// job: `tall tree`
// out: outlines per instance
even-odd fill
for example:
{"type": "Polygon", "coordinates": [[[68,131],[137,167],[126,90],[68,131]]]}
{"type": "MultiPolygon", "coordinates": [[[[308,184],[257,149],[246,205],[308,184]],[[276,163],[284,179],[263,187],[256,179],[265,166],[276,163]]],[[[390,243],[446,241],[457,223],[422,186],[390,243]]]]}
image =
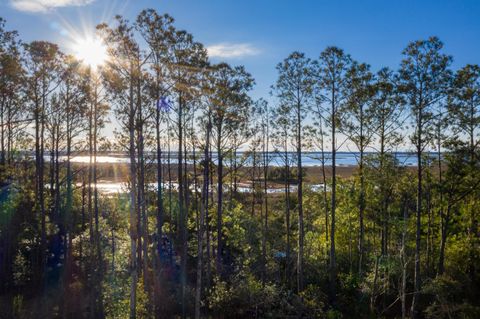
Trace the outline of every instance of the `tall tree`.
{"type": "Polygon", "coordinates": [[[272,143],[275,149],[275,153],[279,155],[282,167],[280,169],[283,175],[284,189],[285,229],[286,242],[285,251],[285,260],[286,260],[284,277],[287,287],[290,287],[290,276],[291,254],[291,233],[290,190],[290,183],[291,175],[290,171],[291,159],[291,155],[289,151],[293,136],[293,126],[291,112],[291,108],[287,105],[281,104],[274,107],[271,113],[272,131],[271,135],[272,143]]]}
{"type": "MultiPolygon", "coordinates": [[[[153,100],[155,116],[156,164],[157,172],[157,197],[156,204],[157,208],[156,221],[157,234],[156,261],[158,268],[160,261],[161,244],[163,236],[163,226],[165,218],[163,199],[162,153],[161,130],[161,124],[164,119],[164,114],[169,111],[169,104],[167,98],[169,89],[169,85],[167,69],[165,65],[169,60],[170,55],[168,53],[169,45],[169,39],[174,29],[172,25],[174,19],[167,15],[160,15],[155,11],[150,9],[148,10],[143,10],[139,15],[136,22],[142,36],[148,44],[150,52],[150,66],[153,77],[151,88],[151,93],[153,100]]],[[[155,316],[159,315],[160,300],[155,295],[155,316]]],[[[157,270],[156,281],[161,273],[157,270]]]]}
{"type": "Polygon", "coordinates": [[[364,173],[365,153],[368,147],[372,144],[374,136],[373,117],[372,111],[373,97],[375,93],[375,88],[373,84],[374,77],[367,64],[354,62],[348,72],[346,77],[347,81],[347,97],[345,112],[341,126],[342,133],[346,134],[359,151],[358,161],[358,172],[360,185],[358,202],[359,210],[359,226],[358,249],[358,275],[362,278],[365,252],[365,227],[364,218],[366,206],[365,181],[364,173]]]}
{"type": "MultiPolygon", "coordinates": [[[[205,231],[207,238],[207,252],[209,243],[208,238],[209,236],[208,221],[209,197],[210,173],[210,145],[212,126],[211,105],[206,97],[203,98],[203,116],[200,120],[205,126],[203,149],[203,165],[202,188],[201,195],[200,212],[198,220],[197,245],[197,267],[196,271],[197,275],[196,279],[195,298],[195,318],[199,319],[201,315],[202,285],[204,259],[204,247],[205,231]]],[[[206,95],[213,93],[208,85],[208,73],[206,73],[203,80],[203,90],[206,95]]],[[[207,263],[210,264],[209,256],[207,254],[207,263]]],[[[206,280],[208,285],[209,276],[207,271],[207,276],[206,280]]]]}
{"type": "Polygon", "coordinates": [[[178,144],[178,158],[177,167],[178,189],[179,217],[179,234],[181,257],[182,317],[186,316],[187,256],[187,231],[188,208],[187,196],[188,190],[186,177],[187,173],[184,166],[187,154],[185,154],[186,147],[187,129],[190,122],[189,115],[200,89],[199,84],[203,68],[206,63],[206,51],[202,44],[195,42],[191,34],[183,30],[173,32],[170,40],[169,47],[172,53],[171,61],[167,64],[172,83],[172,92],[176,102],[173,107],[173,112],[176,116],[172,120],[176,127],[176,132],[178,144]]]}
{"type": "Polygon", "coordinates": [[[412,317],[416,318],[418,314],[417,304],[421,287],[420,259],[421,249],[421,224],[423,193],[423,161],[422,157],[425,149],[432,138],[432,121],[434,117],[433,110],[441,100],[445,98],[446,88],[449,81],[449,75],[448,68],[451,63],[452,58],[442,53],[443,44],[437,37],[432,37],[427,40],[420,40],[410,43],[403,52],[404,58],[401,63],[401,67],[399,72],[401,89],[410,108],[412,123],[414,131],[411,137],[412,143],[415,147],[417,162],[416,234],[415,251],[415,270],[414,289],[411,309],[412,317]]]}
{"type": "Polygon", "coordinates": [[[224,63],[213,66],[212,72],[213,90],[214,94],[209,98],[212,105],[212,142],[215,146],[217,154],[217,240],[216,269],[219,274],[223,274],[223,254],[224,252],[222,223],[223,217],[223,200],[224,157],[232,148],[232,137],[237,130],[241,130],[248,125],[249,112],[251,104],[249,96],[247,94],[253,85],[253,80],[249,73],[247,73],[243,67],[232,67],[227,64],[224,63]]]}
{"type": "MultiPolygon", "coordinates": [[[[453,126],[452,131],[459,136],[463,135],[467,137],[467,141],[463,143],[456,138],[456,142],[464,145],[468,150],[468,156],[470,164],[470,170],[473,172],[477,171],[479,141],[478,137],[480,133],[480,66],[469,64],[457,71],[454,79],[452,88],[453,94],[453,100],[449,105],[449,116],[453,126]]],[[[473,207],[470,212],[470,224],[468,228],[470,246],[469,267],[470,278],[473,278],[476,271],[475,251],[477,250],[478,235],[478,218],[473,207]]],[[[439,263],[442,267],[443,273],[444,243],[445,240],[442,235],[442,246],[440,257],[442,258],[439,263]]],[[[472,173],[472,178],[476,175],[472,173]]]]}
{"type": "MultiPolygon", "coordinates": [[[[74,265],[73,261],[74,255],[74,251],[73,243],[75,226],[74,205],[74,171],[72,167],[72,158],[75,148],[78,148],[78,138],[84,132],[87,125],[87,115],[83,108],[88,96],[87,74],[82,69],[79,63],[71,57],[67,57],[64,66],[65,70],[63,77],[63,82],[60,88],[59,96],[65,110],[64,124],[65,135],[66,189],[65,204],[62,221],[64,223],[65,231],[66,250],[65,257],[65,281],[64,285],[66,290],[64,296],[66,299],[69,294],[69,286],[73,279],[73,271],[74,265]]],[[[65,308],[69,306],[68,302],[63,302],[65,308]]]]}
{"type": "Polygon", "coordinates": [[[141,207],[138,201],[137,156],[137,136],[138,104],[141,100],[138,89],[141,79],[141,69],[143,62],[139,46],[135,41],[133,29],[126,20],[117,15],[117,25],[113,29],[104,23],[97,27],[103,38],[109,45],[108,49],[110,56],[114,58],[108,62],[108,67],[104,72],[105,83],[116,106],[115,112],[126,134],[119,136],[129,154],[129,177],[130,199],[129,229],[130,235],[130,273],[131,277],[130,296],[130,307],[129,318],[136,318],[137,314],[136,304],[137,300],[138,268],[138,258],[141,254],[141,231],[139,221],[141,217],[141,207]]]}
{"type": "Polygon", "coordinates": [[[36,176],[35,199],[37,216],[40,216],[40,248],[37,261],[39,269],[39,284],[42,285],[46,275],[47,241],[47,210],[44,189],[44,160],[45,138],[45,124],[47,116],[47,109],[48,99],[52,92],[57,88],[60,74],[60,60],[62,55],[57,45],[47,42],[35,41],[25,45],[25,67],[28,71],[26,92],[33,111],[35,138],[35,168],[36,176]]]}
{"type": "Polygon", "coordinates": [[[388,225],[388,209],[392,194],[393,186],[390,178],[391,168],[389,164],[391,160],[396,161],[396,159],[392,157],[391,153],[396,151],[396,147],[401,143],[402,137],[399,131],[404,122],[404,101],[398,91],[395,75],[392,71],[387,68],[383,68],[376,74],[375,89],[375,95],[373,103],[373,122],[374,130],[378,143],[378,171],[380,178],[379,184],[381,200],[380,207],[382,228],[381,235],[381,253],[384,257],[388,252],[388,240],[389,236],[388,225]]]}
{"type": "Polygon", "coordinates": [[[0,165],[10,164],[12,160],[12,149],[14,148],[15,136],[20,129],[29,121],[25,119],[25,115],[21,111],[20,105],[23,101],[22,86],[22,80],[24,76],[24,70],[22,66],[21,48],[21,44],[16,31],[6,31],[4,26],[6,22],[0,17],[0,114],[0,165]]]}
{"type": "Polygon", "coordinates": [[[261,119],[262,150],[263,190],[263,199],[264,209],[262,226],[263,224],[262,245],[262,284],[265,286],[267,275],[267,247],[268,225],[269,208],[268,201],[268,179],[269,167],[271,159],[269,151],[270,143],[270,121],[271,117],[268,102],[262,99],[257,102],[258,112],[261,119]]]}
{"type": "Polygon", "coordinates": [[[304,227],[303,204],[303,179],[302,150],[304,134],[303,121],[306,115],[306,111],[311,103],[314,80],[311,60],[302,53],[298,52],[293,52],[281,63],[277,65],[278,78],[274,87],[275,94],[282,104],[288,105],[292,110],[295,123],[295,147],[297,159],[297,181],[298,185],[297,189],[298,205],[298,230],[299,228],[298,243],[297,274],[297,289],[300,293],[304,288],[304,276],[303,272],[304,264],[304,227]]]}
{"type": "Polygon", "coordinates": [[[331,198],[331,202],[330,257],[329,269],[330,285],[330,299],[335,305],[336,299],[336,259],[335,250],[336,202],[336,186],[337,182],[336,171],[336,154],[338,147],[336,136],[341,118],[340,111],[346,102],[347,95],[346,92],[346,74],[352,63],[350,56],[346,54],[340,49],[336,47],[327,47],[320,55],[318,63],[317,78],[317,82],[325,102],[326,121],[330,128],[332,167],[331,198]]]}

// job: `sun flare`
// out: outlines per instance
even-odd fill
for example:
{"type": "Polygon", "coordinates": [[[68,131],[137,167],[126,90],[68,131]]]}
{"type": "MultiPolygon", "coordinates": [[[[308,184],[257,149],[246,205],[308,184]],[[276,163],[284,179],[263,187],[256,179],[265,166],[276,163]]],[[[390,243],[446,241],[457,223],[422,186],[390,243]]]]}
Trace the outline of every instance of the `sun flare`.
{"type": "Polygon", "coordinates": [[[97,38],[91,37],[87,37],[76,40],[73,46],[73,51],[75,56],[84,63],[89,66],[95,69],[100,66],[106,61],[107,55],[107,51],[105,46],[101,40],[97,38]]]}

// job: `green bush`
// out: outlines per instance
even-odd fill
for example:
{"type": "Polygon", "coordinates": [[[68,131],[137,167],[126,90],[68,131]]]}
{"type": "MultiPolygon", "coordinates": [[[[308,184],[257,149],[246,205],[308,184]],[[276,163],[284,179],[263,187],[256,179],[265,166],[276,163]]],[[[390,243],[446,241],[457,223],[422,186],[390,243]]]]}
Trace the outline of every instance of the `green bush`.
{"type": "MultiPolygon", "coordinates": [[[[263,287],[261,282],[253,276],[249,274],[246,275],[240,274],[229,283],[216,279],[212,288],[208,299],[210,302],[210,309],[215,317],[217,315],[227,318],[231,317],[236,318],[273,318],[300,317],[311,313],[309,308],[302,302],[301,298],[296,295],[286,291],[273,284],[266,284],[263,287]]],[[[319,308],[314,311],[318,312],[319,308]]]]}
{"type": "Polygon", "coordinates": [[[442,275],[428,281],[425,285],[422,292],[434,299],[425,310],[425,314],[427,318],[458,318],[469,319],[480,318],[480,307],[474,306],[471,300],[468,300],[468,297],[465,291],[467,290],[464,284],[446,275],[442,275]]]}

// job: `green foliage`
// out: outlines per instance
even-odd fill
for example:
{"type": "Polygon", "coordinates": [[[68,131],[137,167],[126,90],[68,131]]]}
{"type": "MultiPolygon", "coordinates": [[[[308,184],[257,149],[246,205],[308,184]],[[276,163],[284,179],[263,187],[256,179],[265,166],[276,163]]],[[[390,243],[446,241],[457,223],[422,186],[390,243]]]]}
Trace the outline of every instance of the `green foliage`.
{"type": "Polygon", "coordinates": [[[0,80],[2,140],[0,154],[0,317],[13,318],[128,318],[135,313],[137,318],[192,316],[196,309],[205,318],[367,318],[408,316],[412,303],[425,318],[480,318],[480,158],[478,137],[480,129],[480,66],[468,65],[455,72],[449,69],[452,58],[442,52],[443,44],[437,37],[408,44],[398,73],[384,68],[375,74],[366,63],[357,62],[337,47],[327,47],[315,61],[296,51],[276,66],[279,76],[271,91],[278,105],[269,106],[263,99],[253,108],[249,93],[255,81],[243,66],[209,65],[206,49],[187,32],[175,28],[173,18],[145,9],[134,24],[118,15],[113,29],[104,23],[97,28],[107,45],[111,60],[97,74],[80,66],[80,62],[63,54],[55,43],[36,41],[22,46],[15,31],[5,31],[5,22],[0,17],[0,80]],[[307,176],[311,168],[298,171],[298,153],[312,146],[340,149],[352,143],[365,155],[358,167],[337,167],[337,177],[329,176],[333,170],[326,164],[326,176],[307,176]],[[136,163],[92,166],[63,160],[62,154],[89,150],[89,155],[114,149],[129,151],[136,163]],[[101,134],[109,104],[116,106],[114,114],[119,123],[116,145],[101,134]],[[127,192],[115,195],[94,191],[101,179],[125,181],[127,192]],[[159,167],[151,160],[165,148],[180,146],[183,156],[159,167]],[[423,165],[412,168],[401,162],[403,155],[393,151],[414,146],[423,165]],[[251,184],[253,192],[235,193],[226,183],[251,184]],[[261,167],[273,148],[280,166],[261,167]],[[172,100],[161,115],[156,103],[160,97],[172,100]],[[263,192],[264,176],[269,184],[282,192],[263,192]],[[326,177],[326,189],[307,183],[326,177]],[[150,185],[154,182],[164,182],[163,196],[150,185]],[[192,163],[192,150],[207,157],[192,163]],[[243,144],[250,150],[236,161],[243,144]],[[432,145],[440,154],[427,152],[432,145]],[[379,144],[379,152],[367,153],[379,144]],[[349,139],[341,143],[339,134],[349,139]],[[157,167],[163,175],[159,181],[157,167]]]}
{"type": "Polygon", "coordinates": [[[314,308],[309,309],[308,305],[304,304],[299,297],[283,290],[274,284],[266,284],[263,288],[260,281],[250,274],[239,273],[234,276],[229,284],[216,278],[208,299],[210,303],[210,307],[213,313],[227,317],[240,318],[250,317],[271,318],[284,318],[290,316],[297,317],[307,313],[314,314],[316,319],[322,313],[318,308],[318,304],[311,304],[314,308]]]}
{"type": "Polygon", "coordinates": [[[480,315],[480,307],[473,304],[468,293],[468,288],[465,284],[446,275],[442,275],[430,280],[426,283],[423,289],[423,293],[429,295],[432,301],[425,310],[426,318],[460,318],[469,319],[478,318],[480,315]]]}
{"type": "Polygon", "coordinates": [[[315,285],[308,285],[305,289],[300,295],[302,298],[304,305],[308,310],[309,317],[314,318],[325,318],[325,315],[328,319],[331,309],[325,314],[324,309],[327,308],[328,302],[328,297],[325,293],[319,286],[315,285]]]}

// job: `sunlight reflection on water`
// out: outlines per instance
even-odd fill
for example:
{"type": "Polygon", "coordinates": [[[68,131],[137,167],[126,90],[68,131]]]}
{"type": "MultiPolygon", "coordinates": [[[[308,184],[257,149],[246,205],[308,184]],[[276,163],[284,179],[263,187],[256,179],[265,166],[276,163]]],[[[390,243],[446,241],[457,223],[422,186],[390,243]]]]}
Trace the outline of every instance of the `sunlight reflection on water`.
{"type": "MultiPolygon", "coordinates": [[[[96,187],[97,185],[97,190],[103,194],[109,195],[126,193],[129,191],[127,183],[123,182],[114,182],[98,181],[96,187]]],[[[284,187],[271,187],[267,188],[267,194],[275,194],[282,193],[285,191],[284,187]]],[[[236,188],[239,193],[251,193],[253,188],[249,185],[243,185],[236,188]]],[[[321,190],[324,184],[314,184],[312,185],[304,185],[309,189],[316,192],[321,190]]],[[[145,187],[149,190],[154,191],[157,189],[157,183],[147,183],[145,187]]],[[[174,191],[178,189],[178,183],[172,181],[171,186],[172,190],[174,191]]],[[[162,183],[162,190],[169,190],[169,183],[162,183]]],[[[297,185],[290,185],[290,191],[293,192],[297,190],[297,185]]],[[[83,185],[79,182],[76,186],[80,187],[83,185]]],[[[195,188],[191,184],[190,189],[192,190],[195,188]]],[[[225,187],[224,190],[229,191],[228,187],[225,187]]],[[[201,191],[199,186],[196,191],[201,191]]],[[[263,189],[260,189],[259,192],[263,192],[263,189]]],[[[212,188],[215,192],[216,187],[212,188]]],[[[92,189],[94,186],[92,183],[92,189]]]]}
{"type": "MultiPolygon", "coordinates": [[[[337,152],[336,162],[337,166],[350,166],[357,165],[359,160],[357,152],[337,152]]],[[[115,155],[97,155],[97,163],[128,164],[129,162],[129,157],[123,154],[119,154],[115,155]]],[[[306,167],[320,166],[321,164],[320,157],[321,159],[320,153],[316,152],[302,153],[302,164],[306,167]]],[[[394,153],[399,165],[408,166],[415,166],[417,161],[413,153],[399,152],[398,153],[394,153]]],[[[284,155],[277,153],[269,153],[269,166],[284,166],[284,155]]],[[[80,155],[71,157],[71,162],[78,163],[89,163],[91,158],[87,155],[80,155]]],[[[238,161],[247,164],[251,163],[251,158],[244,158],[245,153],[240,152],[236,155],[238,156],[238,161]]],[[[331,154],[328,152],[325,153],[325,165],[331,165],[331,154]]],[[[150,156],[146,155],[146,161],[149,163],[156,163],[156,158],[152,155],[150,156]]],[[[171,152],[170,163],[173,164],[177,163],[177,155],[171,152]]],[[[295,154],[291,153],[291,158],[289,160],[291,164],[295,164],[295,154]]],[[[167,158],[166,154],[163,154],[163,163],[167,164],[167,158]]],[[[187,163],[193,164],[192,157],[187,157],[187,163]]],[[[225,160],[223,165],[227,166],[230,164],[230,160],[225,160]]],[[[217,159],[214,153],[212,159],[215,163],[217,159]]],[[[59,158],[63,161],[67,160],[64,155],[59,158]]],[[[367,157],[374,153],[364,153],[367,157]]],[[[201,162],[201,158],[197,158],[197,162],[201,162]]]]}

